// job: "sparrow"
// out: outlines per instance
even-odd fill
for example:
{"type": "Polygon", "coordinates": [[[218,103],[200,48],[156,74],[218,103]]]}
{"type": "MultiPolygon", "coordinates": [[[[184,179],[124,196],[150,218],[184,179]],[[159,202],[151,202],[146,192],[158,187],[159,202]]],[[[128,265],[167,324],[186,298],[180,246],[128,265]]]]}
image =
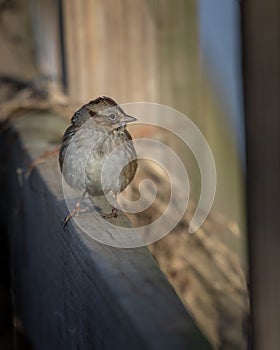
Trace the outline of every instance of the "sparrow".
{"type": "MultiPolygon", "coordinates": [[[[123,109],[110,97],[103,96],[91,101],[83,106],[75,112],[71,120],[71,124],[65,131],[59,153],[59,165],[64,178],[68,185],[76,189],[81,190],[82,195],[72,212],[67,215],[63,222],[64,229],[71,217],[79,214],[82,210],[80,205],[86,194],[90,197],[100,196],[109,193],[113,194],[114,198],[127,187],[134,177],[137,169],[137,156],[130,133],[126,129],[126,124],[136,121],[136,118],[125,113],[123,109]],[[119,174],[115,170],[123,164],[124,165],[119,174]],[[103,167],[108,156],[109,160],[103,172],[103,167]]],[[[117,217],[117,210],[115,206],[110,214],[106,214],[101,211],[99,214],[106,218],[117,217]]]]}

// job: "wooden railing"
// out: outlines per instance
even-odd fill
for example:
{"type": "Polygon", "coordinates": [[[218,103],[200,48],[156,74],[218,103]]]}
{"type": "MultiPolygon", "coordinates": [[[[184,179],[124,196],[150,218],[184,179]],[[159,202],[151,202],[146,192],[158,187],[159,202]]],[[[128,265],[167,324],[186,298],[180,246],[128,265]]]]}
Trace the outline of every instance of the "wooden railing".
{"type": "MultiPolygon", "coordinates": [[[[53,148],[53,143],[58,142],[65,127],[65,121],[47,113],[33,113],[15,119],[11,128],[2,133],[9,153],[9,188],[10,228],[9,239],[11,255],[12,285],[14,296],[16,317],[20,322],[34,349],[177,349],[209,349],[210,346],[178,298],[146,247],[131,249],[115,248],[101,244],[87,236],[71,221],[64,232],[60,223],[67,212],[61,186],[61,177],[56,156],[51,157],[27,174],[28,164],[46,150],[53,148]]],[[[88,216],[84,218],[98,235],[102,235],[102,227],[95,222],[94,217],[88,216]]]]}

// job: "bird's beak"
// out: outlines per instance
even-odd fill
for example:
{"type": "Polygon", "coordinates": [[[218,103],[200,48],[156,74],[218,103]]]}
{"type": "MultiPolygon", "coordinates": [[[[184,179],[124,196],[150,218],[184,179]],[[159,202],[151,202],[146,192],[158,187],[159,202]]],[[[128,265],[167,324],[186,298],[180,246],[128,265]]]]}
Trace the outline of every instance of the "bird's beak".
{"type": "Polygon", "coordinates": [[[134,117],[129,115],[125,115],[122,119],[122,121],[126,122],[124,123],[128,123],[132,122],[137,121],[137,118],[134,117]]]}

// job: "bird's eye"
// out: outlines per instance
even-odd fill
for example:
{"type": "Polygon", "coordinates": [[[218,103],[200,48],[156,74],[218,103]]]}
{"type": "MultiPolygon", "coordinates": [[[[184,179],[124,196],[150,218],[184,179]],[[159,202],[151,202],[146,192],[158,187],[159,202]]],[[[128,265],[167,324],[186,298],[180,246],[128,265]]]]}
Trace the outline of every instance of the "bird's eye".
{"type": "Polygon", "coordinates": [[[109,120],[112,121],[116,121],[118,118],[116,114],[113,113],[109,115],[109,120]]]}

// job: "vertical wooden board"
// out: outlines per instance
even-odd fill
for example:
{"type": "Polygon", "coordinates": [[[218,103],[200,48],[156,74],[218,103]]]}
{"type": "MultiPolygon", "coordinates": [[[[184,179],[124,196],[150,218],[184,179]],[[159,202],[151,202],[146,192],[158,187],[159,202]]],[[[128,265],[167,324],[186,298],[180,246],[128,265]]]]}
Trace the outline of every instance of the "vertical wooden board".
{"type": "Polygon", "coordinates": [[[122,102],[153,100],[156,94],[155,89],[156,66],[155,61],[155,35],[153,19],[150,15],[149,8],[146,3],[139,3],[123,0],[117,2],[109,0],[105,3],[99,0],[84,0],[80,2],[64,1],[65,28],[69,81],[69,95],[72,100],[83,102],[99,95],[109,95],[122,102]]]}
{"type": "Polygon", "coordinates": [[[279,253],[280,243],[280,222],[279,218],[280,206],[280,187],[279,183],[280,173],[279,151],[280,147],[279,135],[280,125],[280,104],[279,100],[280,82],[280,51],[279,42],[280,24],[279,20],[280,10],[280,3],[276,0],[272,0],[264,2],[248,0],[243,3],[242,12],[245,91],[246,128],[247,146],[247,179],[248,217],[252,300],[253,348],[259,350],[263,349],[272,350],[279,348],[280,340],[279,326],[280,322],[280,284],[279,273],[280,257],[279,253]]]}

